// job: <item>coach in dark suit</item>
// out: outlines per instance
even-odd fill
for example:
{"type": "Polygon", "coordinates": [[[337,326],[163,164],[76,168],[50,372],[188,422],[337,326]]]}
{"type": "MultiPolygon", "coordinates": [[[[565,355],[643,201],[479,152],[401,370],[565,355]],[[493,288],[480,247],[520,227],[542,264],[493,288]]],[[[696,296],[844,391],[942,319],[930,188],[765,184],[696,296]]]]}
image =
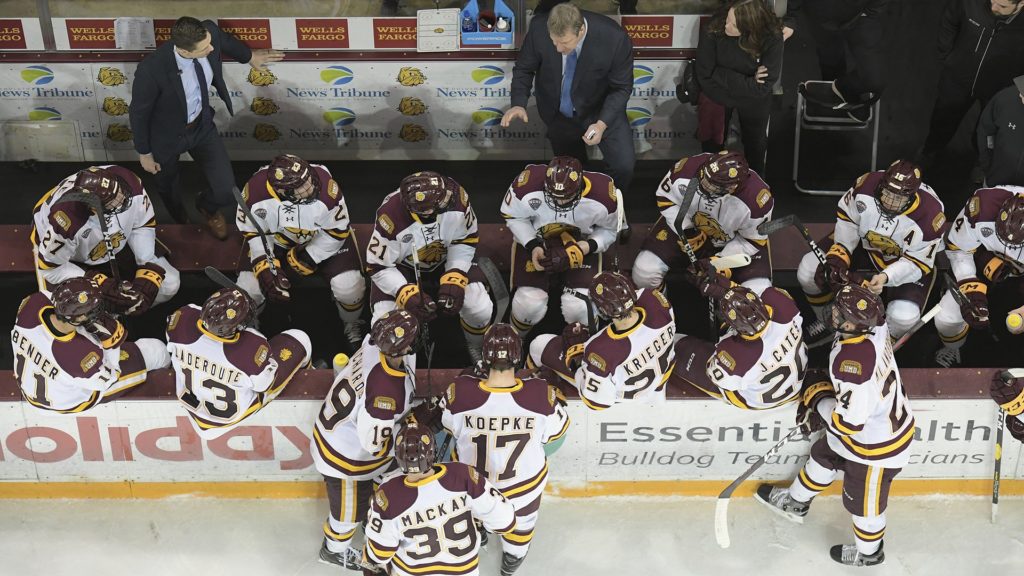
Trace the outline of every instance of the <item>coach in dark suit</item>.
{"type": "Polygon", "coordinates": [[[598,145],[619,189],[626,191],[632,181],[635,159],[633,138],[626,115],[626,104],[631,95],[633,82],[633,65],[632,44],[626,32],[613,20],[600,14],[579,10],[572,2],[555,5],[549,14],[534,17],[513,70],[510,108],[505,113],[500,124],[507,128],[514,118],[529,122],[525,108],[532,90],[535,94],[539,113],[547,128],[547,135],[555,155],[568,155],[586,160],[586,145],[598,145]]]}
{"type": "Polygon", "coordinates": [[[222,31],[211,21],[200,21],[190,17],[181,17],[172,26],[171,39],[141,61],[135,73],[129,112],[134,141],[143,169],[156,176],[157,188],[168,210],[176,221],[183,223],[188,220],[179,189],[178,156],[187,151],[202,168],[210,186],[211,193],[198,196],[196,207],[205,218],[212,233],[221,240],[227,236],[226,221],[218,209],[234,204],[232,189],[235,183],[230,160],[213,121],[213,111],[209,103],[209,87],[213,86],[232,114],[233,110],[222,73],[222,53],[260,70],[268,62],[281,60],[284,54],[271,50],[251,50],[230,34],[222,31]]]}

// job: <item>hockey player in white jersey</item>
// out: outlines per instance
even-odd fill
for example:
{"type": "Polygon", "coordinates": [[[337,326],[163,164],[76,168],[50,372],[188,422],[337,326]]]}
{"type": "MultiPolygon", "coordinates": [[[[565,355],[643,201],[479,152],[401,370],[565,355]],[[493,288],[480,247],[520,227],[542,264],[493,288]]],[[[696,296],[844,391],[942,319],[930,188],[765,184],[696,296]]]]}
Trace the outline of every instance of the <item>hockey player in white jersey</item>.
{"type": "Polygon", "coordinates": [[[328,283],[337,309],[345,327],[345,337],[355,347],[362,341],[364,327],[361,316],[364,305],[365,287],[359,247],[350,227],[349,214],[339,186],[325,166],[308,162],[292,154],[284,154],[274,158],[270,164],[262,167],[250,178],[242,192],[243,198],[262,229],[267,235],[274,254],[267,254],[256,226],[250,221],[241,207],[237,208],[236,224],[246,239],[250,269],[239,273],[238,285],[244,289],[260,308],[267,298],[282,302],[290,299],[290,293],[272,270],[282,271],[294,282],[318,272],[328,283]]]}
{"type": "Polygon", "coordinates": [[[1024,315],[1024,212],[1024,187],[1013,186],[978,189],[954,221],[946,237],[946,250],[959,290],[963,295],[959,303],[948,290],[940,301],[940,310],[935,319],[935,324],[943,345],[936,355],[936,362],[945,368],[960,365],[960,352],[970,328],[985,330],[990,329],[989,306],[989,291],[994,290],[1017,296],[1014,303],[1022,305],[1009,311],[1007,326],[1012,335],[1024,333],[1024,326],[1012,320],[1012,315],[1024,315]]]}
{"type": "Polygon", "coordinates": [[[365,518],[373,484],[387,472],[393,459],[393,429],[410,410],[415,386],[415,359],[414,348],[420,325],[412,314],[404,310],[394,310],[383,314],[372,326],[370,333],[342,371],[338,373],[316,419],[311,439],[311,452],[316,469],[324,476],[329,503],[329,516],[323,527],[324,539],[319,558],[323,562],[358,570],[359,552],[349,546],[358,526],[365,518]]]}
{"type": "Polygon", "coordinates": [[[583,171],[579,159],[567,156],[557,156],[547,165],[529,164],[510,186],[501,204],[502,215],[515,240],[512,249],[511,289],[513,293],[510,322],[523,336],[546,315],[549,302],[549,292],[560,279],[562,315],[567,323],[586,322],[588,317],[587,304],[574,294],[586,295],[592,279],[602,269],[602,255],[616,240],[616,232],[619,220],[619,192],[611,178],[601,173],[583,171]]]}
{"type": "Polygon", "coordinates": [[[461,375],[449,386],[441,404],[443,425],[454,438],[456,459],[473,467],[488,478],[515,506],[517,521],[516,529],[503,535],[502,576],[509,576],[521,565],[528,552],[538,517],[543,492],[547,482],[548,468],[545,445],[559,441],[569,429],[569,422],[564,403],[556,389],[541,378],[517,378],[515,372],[523,360],[522,340],[510,324],[494,324],[484,336],[482,367],[487,376],[461,375]]]}
{"type": "Polygon", "coordinates": [[[180,274],[165,257],[156,255],[155,216],[151,202],[138,177],[128,169],[114,165],[93,166],[64,179],[35,205],[33,212],[34,227],[31,236],[40,290],[48,295],[57,283],[72,277],[89,276],[99,285],[106,308],[111,313],[137,315],[173,297],[180,287],[180,274]],[[108,263],[125,249],[129,247],[137,267],[132,281],[114,282],[108,263]],[[94,213],[87,203],[69,200],[69,193],[96,195],[102,205],[102,215],[94,213]],[[105,236],[99,219],[104,218],[105,236]]]}
{"type": "Polygon", "coordinates": [[[994,373],[992,379],[990,387],[990,396],[1000,408],[1006,412],[1005,424],[1013,437],[1020,442],[1024,442],[1024,368],[1014,368],[1008,370],[1004,370],[994,373]]]}
{"type": "Polygon", "coordinates": [[[552,335],[539,335],[530,345],[530,366],[540,366],[552,370],[562,378],[577,387],[584,404],[595,411],[605,409],[619,402],[630,401],[656,404],[665,401],[666,384],[675,366],[676,356],[673,344],[675,333],[674,313],[667,299],[656,289],[637,290],[629,279],[617,272],[604,272],[595,276],[591,285],[590,294],[601,316],[611,321],[609,326],[588,338],[585,328],[577,324],[568,326],[559,338],[552,335]]]}
{"type": "Polygon", "coordinates": [[[438,315],[459,316],[472,361],[478,361],[483,334],[490,323],[494,305],[485,286],[485,279],[474,261],[478,240],[478,223],[467,193],[454,179],[432,172],[416,172],[403,179],[398,189],[387,196],[377,210],[372,236],[366,251],[367,272],[372,278],[371,299],[373,318],[397,307],[408,310],[422,323],[431,321],[438,315]],[[421,272],[419,282],[413,266],[418,266],[421,272]]]}
{"type": "Polygon", "coordinates": [[[661,215],[649,233],[633,265],[632,278],[639,288],[661,288],[668,270],[693,265],[685,256],[676,226],[680,205],[688,187],[694,183],[697,187],[693,200],[679,223],[697,259],[744,254],[752,258],[750,265],[734,270],[725,270],[720,273],[759,294],[771,284],[771,267],[767,237],[757,230],[759,224],[771,219],[774,203],[769,187],[756,172],[750,169],[744,156],[737,152],[725,151],[715,154],[707,153],[681,159],[666,175],[655,194],[661,215]]]}
{"type": "Polygon", "coordinates": [[[39,292],[25,298],[20,305],[11,335],[14,358],[14,372],[25,400],[34,407],[63,414],[80,413],[98,404],[109,401],[145,382],[148,371],[168,367],[169,360],[164,344],[159,340],[147,338],[127,343],[124,326],[112,315],[104,311],[100,290],[92,280],[84,277],[72,277],[55,285],[51,297],[39,292]]]}
{"type": "Polygon", "coordinates": [[[884,561],[883,543],[888,495],[892,480],[907,463],[915,431],[913,414],[894,359],[881,299],[866,287],[848,284],[837,292],[830,310],[831,326],[838,333],[829,358],[830,381],[811,382],[803,391],[796,421],[808,431],[825,428],[825,435],[813,444],[808,461],[788,488],[762,484],[756,491],[756,498],[784,517],[802,523],[813,498],[831,484],[840,470],[844,472],[842,496],[844,505],[853,517],[854,544],[832,546],[830,554],[835,561],[852,566],[874,565],[884,561]]]}
{"type": "Polygon", "coordinates": [[[796,303],[784,290],[769,286],[759,297],[747,288],[724,281],[721,276],[710,271],[702,275],[702,293],[717,300],[719,315],[729,328],[716,344],[685,335],[680,338],[675,347],[677,367],[670,381],[690,384],[711,396],[743,409],[761,410],[774,408],[796,400],[804,379],[807,360],[806,347],[803,342],[802,318],[796,303]]]}
{"type": "Polygon", "coordinates": [[[202,438],[209,440],[219,437],[267,405],[281,393],[298,370],[308,366],[312,348],[310,338],[298,329],[287,330],[269,339],[252,327],[255,319],[255,305],[241,289],[222,288],[207,299],[201,308],[193,304],[182,307],[168,318],[166,339],[176,379],[176,394],[189,416],[193,426],[202,438]]]}
{"type": "Polygon", "coordinates": [[[848,283],[863,284],[887,301],[886,316],[893,339],[901,338],[919,319],[935,279],[935,257],[942,248],[941,239],[946,227],[943,205],[933,190],[921,181],[921,170],[909,161],[896,160],[886,170],[863,174],[839,201],[836,225],[824,267],[813,253],[806,254],[801,261],[797,273],[798,280],[819,320],[808,327],[808,343],[813,346],[824,343],[831,339],[823,318],[824,309],[837,289],[848,283]]]}
{"type": "Polygon", "coordinates": [[[366,525],[366,542],[363,552],[363,575],[377,573],[398,576],[479,576],[479,543],[475,522],[479,522],[490,531],[500,534],[510,534],[516,527],[515,508],[477,469],[459,462],[435,463],[435,444],[431,430],[420,424],[413,423],[402,427],[395,437],[395,459],[403,474],[394,476],[381,484],[374,494],[366,525]]]}

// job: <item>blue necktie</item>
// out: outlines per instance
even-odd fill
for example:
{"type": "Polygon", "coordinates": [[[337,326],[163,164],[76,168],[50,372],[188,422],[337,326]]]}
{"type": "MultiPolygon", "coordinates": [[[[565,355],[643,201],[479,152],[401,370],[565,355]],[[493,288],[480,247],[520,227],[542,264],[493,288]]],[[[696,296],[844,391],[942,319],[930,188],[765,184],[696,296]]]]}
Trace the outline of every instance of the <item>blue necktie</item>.
{"type": "Polygon", "coordinates": [[[560,113],[568,118],[573,118],[574,107],[572,101],[572,87],[577,59],[577,53],[574,49],[570,54],[566,56],[565,68],[563,74],[559,109],[560,113]]]}
{"type": "Polygon", "coordinates": [[[200,86],[201,96],[201,111],[200,116],[203,124],[210,120],[210,112],[208,92],[208,87],[203,67],[199,59],[197,57],[193,62],[196,74],[197,80],[200,86]]]}

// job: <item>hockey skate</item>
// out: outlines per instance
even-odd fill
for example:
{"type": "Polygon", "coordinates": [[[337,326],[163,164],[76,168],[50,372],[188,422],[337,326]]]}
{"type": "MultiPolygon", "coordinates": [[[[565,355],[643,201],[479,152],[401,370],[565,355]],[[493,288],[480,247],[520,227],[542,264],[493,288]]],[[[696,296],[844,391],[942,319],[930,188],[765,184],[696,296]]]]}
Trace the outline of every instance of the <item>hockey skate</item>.
{"type": "Polygon", "coordinates": [[[319,560],[321,563],[339,566],[346,569],[361,572],[363,568],[361,561],[361,552],[352,548],[348,548],[342,553],[331,552],[327,547],[326,542],[323,542],[319,554],[319,560]]]}
{"type": "Polygon", "coordinates": [[[810,503],[804,503],[796,501],[790,496],[788,488],[775,486],[768,484],[761,484],[757,489],[754,497],[778,514],[796,523],[802,523],[809,510],[810,503]]]}
{"type": "Polygon", "coordinates": [[[809,349],[816,348],[829,343],[833,340],[835,333],[826,323],[821,320],[815,320],[805,326],[804,330],[805,338],[805,343],[809,349]]]}
{"type": "Polygon", "coordinates": [[[842,564],[852,566],[870,566],[883,563],[885,558],[883,547],[884,542],[880,542],[879,548],[875,553],[868,555],[863,554],[858,551],[855,544],[837,545],[833,546],[830,550],[830,555],[833,560],[842,564]]]}
{"type": "Polygon", "coordinates": [[[961,358],[960,349],[944,346],[935,353],[935,362],[940,366],[946,368],[951,368],[958,367],[961,363],[961,358]]]}
{"type": "Polygon", "coordinates": [[[362,320],[346,322],[344,328],[345,337],[354,348],[354,349],[358,349],[360,346],[365,333],[365,323],[362,320]]]}
{"type": "Polygon", "coordinates": [[[525,559],[525,556],[521,557],[517,557],[507,552],[503,552],[502,559],[501,576],[511,576],[521,565],[525,559]]]}

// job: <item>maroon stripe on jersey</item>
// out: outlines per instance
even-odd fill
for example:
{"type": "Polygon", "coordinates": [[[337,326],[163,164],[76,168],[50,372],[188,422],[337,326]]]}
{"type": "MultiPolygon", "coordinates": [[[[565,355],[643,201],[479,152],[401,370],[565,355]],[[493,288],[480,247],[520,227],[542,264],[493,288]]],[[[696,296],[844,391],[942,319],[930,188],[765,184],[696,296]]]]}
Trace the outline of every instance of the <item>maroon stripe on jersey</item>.
{"type": "Polygon", "coordinates": [[[526,480],[501,488],[501,492],[508,497],[513,497],[518,495],[516,494],[508,495],[510,493],[532,484],[536,484],[543,480],[548,475],[548,467],[545,465],[538,474],[526,480]]]}
{"type": "Polygon", "coordinates": [[[516,509],[515,513],[517,517],[518,516],[523,517],[531,514],[539,510],[543,494],[539,494],[536,499],[522,508],[516,509]]]}
{"type": "Polygon", "coordinates": [[[25,298],[20,305],[16,321],[16,326],[25,329],[30,329],[38,327],[41,323],[40,312],[43,308],[52,307],[52,303],[44,294],[37,292],[25,298]]]}
{"type": "Polygon", "coordinates": [[[772,308],[772,321],[781,324],[786,324],[792,321],[795,316],[799,314],[799,310],[793,299],[786,293],[779,289],[770,287],[761,294],[762,303],[772,308]]]}
{"type": "Polygon", "coordinates": [[[833,360],[831,367],[831,374],[833,378],[838,378],[845,382],[859,384],[867,381],[871,378],[877,360],[874,345],[868,338],[852,343],[840,343],[840,350],[833,360]]]}
{"type": "Polygon", "coordinates": [[[372,508],[384,519],[394,519],[406,512],[416,502],[419,492],[418,488],[406,485],[404,481],[405,475],[398,475],[380,485],[372,500],[372,508]]]}
{"type": "Polygon", "coordinates": [[[655,329],[660,328],[672,322],[671,312],[671,308],[664,296],[659,292],[654,289],[642,289],[636,303],[637,307],[643,308],[645,312],[644,325],[655,329]]]}
{"type": "Polygon", "coordinates": [[[729,374],[745,374],[756,364],[764,349],[763,341],[759,338],[754,340],[748,340],[736,334],[721,341],[716,347],[715,355],[718,360],[719,365],[723,366],[729,374]]]}
{"type": "Polygon", "coordinates": [[[449,563],[434,561],[421,564],[408,564],[402,560],[397,556],[393,557],[392,561],[400,570],[422,576],[434,574],[442,575],[465,574],[478,570],[478,562],[479,556],[475,555],[463,563],[449,563]]]}
{"type": "Polygon", "coordinates": [[[511,393],[513,401],[522,408],[531,412],[546,416],[554,413],[554,406],[550,400],[549,387],[548,383],[544,380],[537,378],[523,379],[523,387],[518,391],[511,393]]]}
{"type": "Polygon", "coordinates": [[[314,437],[314,443],[317,447],[318,451],[325,462],[340,472],[346,475],[356,474],[361,475],[371,472],[383,465],[389,462],[392,458],[390,454],[379,459],[368,461],[363,461],[351,459],[336,451],[322,436],[318,428],[314,427],[313,431],[314,437]],[[356,472],[348,470],[336,464],[335,459],[343,462],[355,468],[364,468],[356,472]]]}
{"type": "Polygon", "coordinates": [[[167,334],[169,342],[188,345],[197,341],[201,338],[202,334],[197,325],[201,315],[201,311],[196,305],[188,305],[179,309],[169,319],[167,334]]]}
{"type": "MultiPolygon", "coordinates": [[[[262,372],[265,368],[270,356],[270,347],[266,338],[255,332],[241,331],[236,341],[223,343],[223,352],[227,360],[238,369],[250,375],[256,375],[262,372]]],[[[295,355],[303,355],[305,351],[300,349],[293,351],[295,355]]]]}
{"type": "Polygon", "coordinates": [[[481,379],[471,376],[458,376],[450,386],[447,395],[446,407],[453,414],[457,414],[473,410],[479,408],[486,402],[489,397],[488,393],[480,388],[481,379]]]}
{"type": "Polygon", "coordinates": [[[849,436],[843,436],[839,437],[844,446],[858,456],[867,460],[881,460],[895,456],[908,449],[912,443],[914,430],[914,422],[912,419],[909,426],[904,427],[897,436],[884,442],[869,444],[862,443],[849,436]]]}

